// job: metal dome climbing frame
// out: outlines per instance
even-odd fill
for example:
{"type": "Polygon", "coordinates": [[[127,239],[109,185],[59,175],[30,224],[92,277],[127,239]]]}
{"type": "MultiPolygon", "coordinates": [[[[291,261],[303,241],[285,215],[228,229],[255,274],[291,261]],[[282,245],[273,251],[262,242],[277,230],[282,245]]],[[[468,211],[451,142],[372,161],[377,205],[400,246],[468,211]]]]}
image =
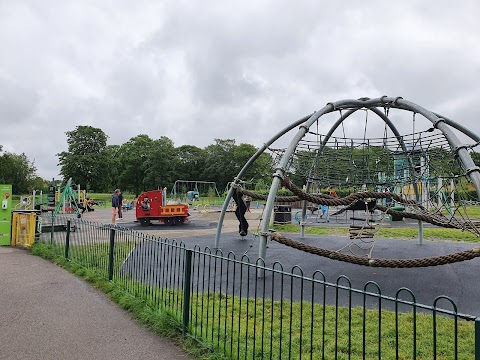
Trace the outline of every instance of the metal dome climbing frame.
{"type": "MultiPolygon", "coordinates": [[[[455,169],[461,172],[473,186],[480,201],[480,169],[471,158],[469,151],[480,143],[480,137],[464,127],[446,117],[399,97],[384,96],[376,99],[362,98],[355,100],[345,100],[329,103],[321,109],[296,121],[276,134],[268,141],[247,161],[234,180],[223,205],[216,233],[215,247],[220,248],[221,231],[228,204],[236,187],[240,186],[244,175],[257,158],[282,137],[298,128],[277,165],[273,176],[260,227],[259,257],[265,260],[267,241],[270,235],[269,229],[271,216],[277,199],[277,193],[285,177],[292,173],[292,159],[304,156],[304,163],[310,163],[309,168],[302,174],[305,180],[305,192],[308,193],[315,181],[327,184],[332,181],[349,183],[350,179],[343,174],[325,177],[318,172],[320,161],[330,153],[335,153],[335,143],[337,147],[337,161],[341,149],[345,150],[348,144],[351,150],[367,146],[375,147],[377,143],[390,148],[390,153],[399,154],[410,154],[403,160],[404,171],[408,173],[414,199],[419,202],[424,202],[420,180],[426,174],[418,171],[414,153],[423,146],[435,148],[448,148],[457,166],[455,169]],[[365,110],[365,123],[363,137],[357,136],[356,142],[345,136],[345,121],[361,110],[365,110]],[[390,109],[397,109],[402,113],[413,115],[413,131],[406,135],[401,133],[390,109]],[[375,139],[367,137],[368,114],[375,114],[383,123],[385,127],[384,136],[375,139]],[[437,132],[441,136],[429,135],[420,136],[415,130],[415,117],[416,113],[426,119],[429,125],[424,134],[437,132]],[[332,122],[322,121],[328,114],[339,112],[338,118],[324,135],[320,135],[319,128],[326,128],[332,122]],[[462,143],[456,133],[469,140],[470,144],[462,143]],[[391,132],[392,138],[386,137],[387,131],[391,132]],[[340,131],[340,136],[333,135],[340,131]]],[[[363,184],[363,190],[367,189],[368,185],[377,186],[381,183],[384,187],[388,181],[380,179],[380,170],[353,173],[350,168],[350,173],[359,175],[356,183],[350,182],[353,187],[363,184]]],[[[355,161],[352,155],[350,161],[356,166],[365,168],[370,160],[355,161]]],[[[418,220],[419,243],[423,238],[423,229],[422,220],[418,220]]],[[[304,201],[303,216],[308,202],[304,201]]],[[[300,229],[304,237],[304,223],[300,229]]],[[[293,173],[299,174],[299,170],[294,168],[293,173]]],[[[374,162],[379,164],[383,156],[374,162]]]]}

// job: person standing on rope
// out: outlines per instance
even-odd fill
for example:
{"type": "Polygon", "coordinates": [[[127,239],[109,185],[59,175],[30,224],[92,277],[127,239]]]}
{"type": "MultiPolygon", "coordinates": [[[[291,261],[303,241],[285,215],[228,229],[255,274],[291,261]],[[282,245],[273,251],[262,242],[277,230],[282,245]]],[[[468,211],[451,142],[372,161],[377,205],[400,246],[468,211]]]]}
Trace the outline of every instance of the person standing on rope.
{"type": "Polygon", "coordinates": [[[118,189],[116,189],[112,195],[112,224],[115,224],[119,205],[119,199],[118,194],[119,196],[120,190],[118,189]]]}
{"type": "Polygon", "coordinates": [[[329,186],[327,190],[329,191],[329,195],[334,197],[337,198],[339,197],[335,190],[330,186],[329,186]]]}

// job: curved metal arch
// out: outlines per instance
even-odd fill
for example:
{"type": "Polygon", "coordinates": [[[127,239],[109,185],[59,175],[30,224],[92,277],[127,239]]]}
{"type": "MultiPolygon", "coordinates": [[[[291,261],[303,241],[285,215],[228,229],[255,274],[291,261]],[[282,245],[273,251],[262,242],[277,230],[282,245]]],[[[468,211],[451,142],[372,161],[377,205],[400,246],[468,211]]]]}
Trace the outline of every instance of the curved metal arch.
{"type": "MultiPolygon", "coordinates": [[[[380,111],[379,111],[377,107],[373,107],[368,109],[366,109],[371,111],[381,118],[384,121],[394,134],[399,144],[404,152],[407,151],[405,143],[403,140],[403,136],[401,135],[398,130],[388,117],[380,111]]],[[[319,156],[328,142],[332,135],[341,123],[347,119],[351,115],[362,108],[357,108],[348,111],[339,118],[334,124],[329,131],[325,136],[321,143],[317,152],[319,156]]],[[[410,164],[410,170],[412,171],[413,167],[413,163],[410,164]]]]}
{"type": "Polygon", "coordinates": [[[228,205],[232,197],[235,185],[238,185],[241,181],[241,179],[251,166],[265,150],[277,140],[284,135],[290,131],[295,127],[303,123],[311,117],[314,113],[307,115],[286,127],[276,134],[265,143],[247,162],[240,171],[232,184],[226,197],[220,213],[219,221],[218,221],[216,234],[215,241],[215,248],[218,248],[219,246],[221,231],[224,221],[226,210],[227,212],[228,205]]]}
{"type": "MultiPolygon", "coordinates": [[[[324,137],[317,151],[317,156],[320,156],[324,148],[333,134],[342,123],[350,116],[354,113],[366,106],[362,106],[351,109],[344,113],[332,126],[328,132],[324,137]]],[[[404,152],[408,152],[407,151],[406,145],[401,135],[396,127],[390,119],[383,113],[379,110],[377,106],[365,109],[368,111],[371,111],[382,119],[394,134],[399,144],[404,152]]],[[[307,201],[304,201],[302,211],[301,238],[304,238],[304,234],[305,224],[304,224],[307,206],[307,201]]],[[[414,181],[413,186],[415,197],[418,202],[419,199],[419,192],[418,185],[414,181]]],[[[412,159],[408,158],[408,162],[409,172],[414,175],[414,165],[412,159]]],[[[306,189],[307,194],[311,186],[311,182],[307,182],[306,189]]]]}
{"type": "Polygon", "coordinates": [[[480,137],[476,134],[472,132],[468,129],[452,120],[444,116],[437,113],[433,113],[438,117],[444,119],[447,124],[461,132],[465,135],[469,137],[473,140],[477,142],[479,142],[480,141],[480,137]]]}
{"type": "MultiPolygon", "coordinates": [[[[476,166],[466,149],[448,126],[455,128],[475,141],[480,141],[480,137],[456,122],[401,98],[383,96],[375,99],[363,98],[355,100],[349,99],[327,104],[321,109],[296,121],[275,135],[248,160],[235,179],[234,184],[239,184],[242,177],[250,167],[267,148],[277,140],[298,125],[299,130],[290,143],[282,157],[273,177],[264,213],[260,236],[259,257],[264,259],[268,234],[269,220],[273,210],[274,200],[289,160],[301,139],[305,136],[312,124],[325,114],[338,110],[356,108],[347,116],[361,108],[366,108],[372,111],[382,118],[397,138],[402,149],[406,152],[406,147],[402,137],[394,125],[377,107],[387,107],[411,111],[422,115],[432,123],[434,127],[442,131],[450,146],[456,153],[461,164],[474,185],[480,200],[480,168],[476,166]]],[[[225,213],[235,188],[231,187],[223,205],[217,229],[215,247],[218,248],[225,213]]],[[[329,138],[333,134],[334,130],[347,118],[343,115],[329,132],[329,138]]],[[[414,191],[418,198],[418,188],[414,191]]],[[[408,165],[412,167],[413,163],[408,165]]]]}
{"type": "MultiPolygon", "coordinates": [[[[399,108],[404,108],[419,113],[432,122],[433,126],[441,131],[447,140],[451,148],[455,151],[459,161],[467,175],[469,176],[476,190],[478,199],[480,199],[480,169],[472,160],[466,148],[462,146],[462,144],[458,138],[449,127],[449,125],[463,132],[462,130],[467,130],[462,126],[452,121],[446,121],[445,118],[439,117],[434,113],[414,103],[401,99],[397,99],[396,102],[399,106],[399,108]]],[[[469,131],[467,132],[473,134],[469,131]]],[[[464,132],[464,134],[468,134],[464,132]]]]}
{"type": "Polygon", "coordinates": [[[273,209],[275,197],[289,160],[301,139],[303,138],[312,124],[324,115],[338,109],[386,106],[405,110],[409,110],[422,115],[431,122],[435,127],[441,131],[447,140],[452,149],[456,149],[458,157],[466,172],[469,176],[477,191],[480,200],[480,169],[476,166],[465,148],[462,148],[459,140],[453,132],[448,127],[444,119],[439,117],[432,112],[411,102],[404,100],[400,97],[395,98],[384,96],[383,97],[374,99],[364,98],[356,100],[343,100],[333,103],[329,103],[323,108],[315,113],[307,120],[302,124],[283,155],[278,168],[274,174],[267,201],[264,210],[264,214],[261,227],[259,250],[259,257],[265,259],[269,222],[273,209]]]}

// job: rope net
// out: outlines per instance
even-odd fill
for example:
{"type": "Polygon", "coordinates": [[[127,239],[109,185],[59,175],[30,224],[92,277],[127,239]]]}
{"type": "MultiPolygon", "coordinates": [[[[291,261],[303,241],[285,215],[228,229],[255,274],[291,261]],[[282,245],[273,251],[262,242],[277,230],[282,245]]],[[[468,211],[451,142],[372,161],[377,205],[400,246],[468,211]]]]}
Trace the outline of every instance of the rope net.
{"type": "MultiPolygon", "coordinates": [[[[367,117],[372,109],[362,109],[347,119],[357,116],[356,123],[350,124],[342,116],[342,111],[327,118],[322,117],[323,124],[335,123],[328,133],[320,131],[319,121],[311,125],[289,159],[281,159],[285,152],[278,149],[274,167],[283,162],[281,186],[291,191],[292,196],[276,196],[275,203],[292,203],[301,200],[307,202],[307,209],[315,209],[323,205],[333,208],[331,217],[343,214],[353,209],[363,209],[367,217],[361,225],[352,225],[350,233],[351,243],[332,253],[328,250],[315,248],[286,238],[277,233],[272,233],[272,240],[306,251],[340,260],[372,266],[400,267],[431,266],[470,259],[478,256],[479,250],[423,261],[414,258],[409,262],[375,259],[372,263],[372,252],[375,242],[370,240],[379,228],[372,219],[375,213],[382,223],[388,218],[412,219],[442,227],[467,231],[480,236],[480,222],[471,211],[471,205],[477,204],[478,195],[468,176],[468,172],[457,159],[457,149],[452,149],[445,135],[428,120],[422,125],[419,120],[427,120],[414,112],[410,126],[387,127],[387,122],[375,116],[367,117]],[[358,257],[353,248],[367,251],[366,255],[358,257]],[[364,116],[364,122],[358,120],[358,115],[364,116]],[[341,254],[345,250],[349,250],[351,254],[341,254]]],[[[384,108],[385,117],[390,121],[401,118],[403,124],[408,124],[408,110],[384,108]]],[[[468,137],[468,142],[463,145],[476,165],[480,165],[480,156],[475,151],[479,144],[468,137]]],[[[235,190],[256,200],[267,200],[267,196],[240,187],[235,190]]]]}

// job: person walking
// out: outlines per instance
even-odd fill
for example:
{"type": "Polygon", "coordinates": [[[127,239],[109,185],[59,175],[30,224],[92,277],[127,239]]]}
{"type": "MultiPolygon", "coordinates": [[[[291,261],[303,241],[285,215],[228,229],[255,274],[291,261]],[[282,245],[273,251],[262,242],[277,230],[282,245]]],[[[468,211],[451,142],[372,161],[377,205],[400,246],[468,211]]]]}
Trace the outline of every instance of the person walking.
{"type": "Polygon", "coordinates": [[[120,191],[118,193],[118,203],[119,201],[118,210],[118,216],[117,220],[123,220],[123,213],[122,209],[123,203],[123,196],[122,192],[118,189],[116,190],[120,191]]]}
{"type": "Polygon", "coordinates": [[[118,189],[116,189],[112,195],[112,224],[115,224],[119,205],[119,196],[120,190],[118,189]]]}

